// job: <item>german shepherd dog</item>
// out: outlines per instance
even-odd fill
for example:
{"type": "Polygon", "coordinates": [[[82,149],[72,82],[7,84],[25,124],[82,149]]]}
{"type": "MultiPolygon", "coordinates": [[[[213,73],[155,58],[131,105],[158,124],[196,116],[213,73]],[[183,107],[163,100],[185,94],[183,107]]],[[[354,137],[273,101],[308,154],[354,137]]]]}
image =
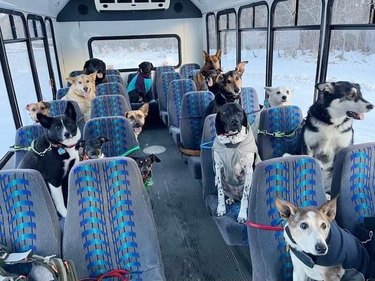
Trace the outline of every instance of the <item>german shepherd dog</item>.
{"type": "Polygon", "coordinates": [[[245,65],[249,62],[244,61],[239,63],[238,63],[234,70],[229,71],[225,73],[220,74],[216,77],[216,81],[213,85],[210,90],[215,96],[215,100],[211,101],[206,110],[206,116],[213,113],[217,113],[221,106],[228,102],[240,102],[240,96],[242,88],[242,76],[245,70],[245,65]]]}
{"type": "Polygon", "coordinates": [[[202,68],[200,70],[193,78],[194,82],[195,82],[197,91],[200,91],[210,89],[214,83],[217,75],[221,73],[222,72],[221,67],[221,49],[219,49],[214,55],[210,55],[205,51],[203,51],[204,64],[202,68]]]}
{"type": "Polygon", "coordinates": [[[318,100],[310,107],[303,130],[303,153],[312,156],[318,160],[323,171],[324,187],[326,192],[330,193],[334,160],[338,151],[353,144],[353,119],[360,120],[364,119],[364,113],[368,112],[373,109],[373,105],[362,97],[361,89],[359,84],[342,81],[336,82],[325,82],[319,83],[315,86],[318,91],[318,100]]]}

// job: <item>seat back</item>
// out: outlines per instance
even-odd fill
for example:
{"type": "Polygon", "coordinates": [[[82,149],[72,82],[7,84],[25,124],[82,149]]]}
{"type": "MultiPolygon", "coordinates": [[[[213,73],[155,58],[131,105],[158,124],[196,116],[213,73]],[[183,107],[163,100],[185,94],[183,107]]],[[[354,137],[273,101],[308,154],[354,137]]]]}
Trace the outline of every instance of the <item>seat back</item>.
{"type": "Polygon", "coordinates": [[[185,94],[182,99],[181,110],[180,124],[181,136],[181,144],[185,149],[199,150],[201,142],[202,136],[203,125],[205,120],[206,109],[211,101],[214,100],[214,96],[212,92],[208,91],[193,91],[185,94]]]}
{"type": "MultiPolygon", "coordinates": [[[[66,107],[68,100],[54,100],[49,102],[51,105],[49,112],[49,115],[53,117],[57,116],[62,115],[65,113],[66,107]]],[[[82,134],[85,123],[84,116],[77,102],[75,101],[70,101],[73,105],[76,112],[76,122],[82,134]]]]}
{"type": "Polygon", "coordinates": [[[200,65],[196,63],[186,63],[188,64],[183,64],[180,68],[179,73],[180,73],[182,78],[185,79],[192,79],[193,75],[193,70],[198,70],[200,69],[200,65]]]}
{"type": "Polygon", "coordinates": [[[1,200],[0,215],[0,244],[4,245],[14,252],[22,252],[30,250],[37,254],[44,256],[55,255],[61,258],[61,232],[56,211],[44,180],[41,174],[35,170],[27,169],[13,169],[9,170],[0,170],[0,196],[1,200]]]}
{"type": "Polygon", "coordinates": [[[124,85],[124,82],[121,76],[119,75],[108,75],[107,73],[106,78],[108,82],[116,82],[122,84],[120,85],[124,85]]]}
{"type": "MultiPolygon", "coordinates": [[[[129,120],[124,117],[120,116],[113,116],[111,117],[99,117],[90,119],[85,125],[84,129],[83,138],[85,140],[93,139],[102,136],[106,137],[110,141],[103,143],[103,152],[106,157],[119,156],[139,145],[136,139],[131,125],[129,120]]],[[[140,154],[138,150],[130,155],[138,156],[140,154]]]]}
{"type": "Polygon", "coordinates": [[[166,72],[175,72],[175,68],[172,66],[159,66],[155,68],[154,86],[153,89],[155,99],[156,98],[158,98],[159,92],[159,88],[161,88],[160,84],[162,84],[161,81],[161,73],[166,72]]]}
{"type": "Polygon", "coordinates": [[[15,159],[14,168],[17,168],[20,162],[26,153],[27,151],[26,149],[30,146],[33,140],[36,139],[41,136],[45,133],[45,129],[39,124],[34,124],[32,125],[28,125],[21,127],[16,130],[15,139],[15,147],[17,148],[18,147],[23,149],[19,150],[15,149],[15,159]]]}
{"type": "Polygon", "coordinates": [[[56,99],[59,100],[63,97],[68,93],[70,87],[66,87],[58,89],[56,95],[56,99]]]}
{"type": "Polygon", "coordinates": [[[266,108],[260,112],[259,130],[268,132],[270,134],[278,132],[292,134],[288,137],[277,137],[266,134],[258,133],[258,148],[259,154],[262,160],[268,159],[281,156],[285,153],[296,154],[301,154],[301,149],[300,138],[302,131],[299,126],[302,122],[303,118],[302,112],[300,108],[296,106],[282,106],[278,107],[266,108]]]}
{"type": "Polygon", "coordinates": [[[248,124],[251,125],[255,120],[256,116],[260,109],[258,97],[257,93],[255,89],[251,87],[243,87],[241,91],[241,103],[244,110],[247,116],[248,124]]]}
{"type": "MultiPolygon", "coordinates": [[[[253,176],[249,200],[248,216],[248,220],[258,224],[278,226],[281,221],[275,202],[277,196],[292,203],[293,204],[300,207],[319,206],[324,203],[326,199],[323,187],[322,178],[319,163],[314,159],[307,156],[291,156],[266,160],[257,164],[253,176]]],[[[251,280],[279,281],[292,280],[292,266],[290,258],[283,235],[283,231],[269,231],[248,227],[248,232],[250,252],[253,270],[251,280]]]]}
{"type": "Polygon", "coordinates": [[[168,106],[167,105],[167,100],[169,89],[170,83],[175,80],[180,79],[181,79],[181,75],[177,72],[164,72],[160,74],[160,86],[158,89],[158,95],[160,110],[167,111],[168,106]]]}
{"type": "Polygon", "coordinates": [[[193,91],[196,91],[196,87],[194,82],[189,79],[177,79],[179,80],[174,80],[170,82],[167,101],[168,103],[168,123],[169,127],[173,126],[174,127],[179,127],[179,118],[180,118],[182,98],[185,93],[193,91]]]}
{"type": "Polygon", "coordinates": [[[69,193],[68,206],[69,211],[65,220],[63,246],[63,256],[74,261],[79,278],[96,277],[108,271],[116,269],[125,269],[131,273],[131,280],[149,280],[158,281],[165,280],[163,263],[157,237],[157,233],[153,216],[148,197],[144,188],[140,172],[135,160],[125,157],[114,157],[81,162],[75,165],[72,169],[69,176],[69,188],[76,191],[69,193]]]}
{"type": "Polygon", "coordinates": [[[75,70],[70,72],[69,77],[76,77],[82,74],[83,74],[83,70],[75,70]]]}
{"type": "Polygon", "coordinates": [[[106,75],[116,75],[121,76],[120,71],[117,69],[107,69],[106,71],[106,75]]]}
{"type": "Polygon", "coordinates": [[[359,144],[344,148],[339,151],[335,159],[331,191],[331,196],[334,197],[338,195],[336,220],[340,226],[354,233],[355,225],[363,221],[364,217],[371,217],[375,216],[375,187],[374,183],[375,175],[375,142],[359,144]]]}
{"type": "Polygon", "coordinates": [[[125,91],[124,87],[121,83],[117,82],[105,82],[107,83],[103,83],[96,86],[96,96],[111,95],[121,95],[125,97],[130,107],[130,100],[128,95],[125,91]]]}
{"type": "Polygon", "coordinates": [[[98,96],[93,99],[91,103],[92,104],[91,113],[91,118],[99,117],[112,116],[125,116],[127,111],[131,110],[130,105],[124,96],[120,95],[104,95],[102,96],[98,96]]]}

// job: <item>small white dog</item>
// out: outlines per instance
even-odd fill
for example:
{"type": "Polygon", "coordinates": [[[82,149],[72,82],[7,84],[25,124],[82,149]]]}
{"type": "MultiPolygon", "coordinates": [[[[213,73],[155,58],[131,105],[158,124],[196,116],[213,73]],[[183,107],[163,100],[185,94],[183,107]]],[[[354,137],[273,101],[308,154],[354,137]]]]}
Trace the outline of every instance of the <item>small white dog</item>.
{"type": "Polygon", "coordinates": [[[264,108],[282,106],[291,105],[291,102],[292,92],[289,88],[285,87],[264,87],[264,88],[266,92],[266,97],[264,105],[264,107],[258,112],[254,121],[251,125],[251,127],[255,140],[257,140],[258,131],[261,113],[264,108]]]}

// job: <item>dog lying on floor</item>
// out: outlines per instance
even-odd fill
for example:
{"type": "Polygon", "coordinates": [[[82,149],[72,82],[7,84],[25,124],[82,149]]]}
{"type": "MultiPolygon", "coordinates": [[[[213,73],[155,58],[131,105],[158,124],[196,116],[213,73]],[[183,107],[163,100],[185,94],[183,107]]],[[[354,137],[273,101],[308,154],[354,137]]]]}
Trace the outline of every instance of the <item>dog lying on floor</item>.
{"type": "Polygon", "coordinates": [[[257,148],[251,131],[246,128],[248,127],[246,115],[240,104],[231,102],[233,103],[227,103],[220,107],[219,111],[216,116],[215,123],[217,135],[212,146],[214,162],[215,178],[215,185],[218,191],[218,197],[217,216],[223,216],[226,212],[226,204],[231,204],[235,201],[241,201],[240,209],[237,221],[243,224],[247,219],[248,200],[253,172],[253,168],[256,162],[260,160],[258,154],[257,148]]]}
{"type": "Polygon", "coordinates": [[[293,268],[293,280],[307,280],[307,277],[315,280],[338,281],[344,274],[344,269],[355,269],[361,275],[366,276],[369,262],[369,256],[363,244],[349,232],[338,227],[335,221],[337,198],[330,201],[317,208],[299,208],[288,202],[277,198],[276,201],[276,206],[280,214],[287,222],[284,228],[284,235],[286,243],[289,245],[293,268]]]}
{"type": "Polygon", "coordinates": [[[213,113],[217,113],[220,107],[224,104],[230,102],[240,102],[242,86],[242,76],[245,70],[245,65],[249,62],[244,61],[239,63],[238,63],[235,69],[218,75],[214,84],[209,90],[214,94],[215,98],[213,101],[211,101],[206,110],[206,116],[213,113]]]}
{"type": "Polygon", "coordinates": [[[71,85],[67,94],[61,100],[72,100],[77,102],[81,110],[84,115],[85,123],[90,119],[91,111],[91,102],[93,98],[97,95],[95,94],[96,88],[95,84],[96,78],[96,72],[89,75],[82,74],[76,77],[69,77],[65,79],[71,83],[71,85]]]}
{"type": "Polygon", "coordinates": [[[126,112],[125,116],[130,122],[132,126],[136,138],[138,141],[138,137],[141,132],[143,127],[145,123],[146,118],[148,114],[149,108],[149,104],[145,103],[137,110],[133,110],[126,112]]]}
{"type": "Polygon", "coordinates": [[[221,67],[221,49],[219,49],[214,55],[210,55],[205,51],[203,51],[204,64],[200,70],[193,78],[194,82],[195,82],[197,91],[201,91],[205,90],[210,89],[214,83],[216,79],[216,76],[222,72],[221,67]]]}
{"type": "Polygon", "coordinates": [[[335,157],[338,151],[353,144],[353,119],[360,120],[364,120],[364,113],[368,112],[373,109],[373,105],[363,98],[359,84],[342,81],[336,82],[327,82],[319,83],[315,86],[318,91],[318,100],[310,107],[303,130],[303,153],[316,158],[320,164],[323,172],[324,187],[326,192],[330,193],[331,187],[333,166],[335,157]]]}
{"type": "Polygon", "coordinates": [[[105,156],[102,150],[102,147],[105,142],[109,141],[106,137],[102,136],[94,139],[90,139],[86,141],[82,140],[77,143],[76,148],[78,150],[80,161],[92,159],[101,159],[105,157],[105,156]]]}
{"type": "Polygon", "coordinates": [[[47,102],[41,101],[40,102],[32,103],[27,104],[25,109],[27,110],[30,117],[33,122],[38,123],[37,113],[44,114],[42,115],[48,116],[49,114],[49,110],[51,106],[51,104],[47,102]]]}

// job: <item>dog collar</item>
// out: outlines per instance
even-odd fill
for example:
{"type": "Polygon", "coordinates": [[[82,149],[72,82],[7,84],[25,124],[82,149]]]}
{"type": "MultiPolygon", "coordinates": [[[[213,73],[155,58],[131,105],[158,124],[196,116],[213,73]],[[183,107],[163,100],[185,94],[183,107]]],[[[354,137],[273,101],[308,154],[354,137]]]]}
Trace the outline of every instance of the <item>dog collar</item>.
{"type": "Polygon", "coordinates": [[[52,147],[61,148],[61,147],[66,148],[72,148],[76,146],[76,144],[70,145],[68,146],[61,143],[55,144],[50,143],[50,144],[52,147]]]}

